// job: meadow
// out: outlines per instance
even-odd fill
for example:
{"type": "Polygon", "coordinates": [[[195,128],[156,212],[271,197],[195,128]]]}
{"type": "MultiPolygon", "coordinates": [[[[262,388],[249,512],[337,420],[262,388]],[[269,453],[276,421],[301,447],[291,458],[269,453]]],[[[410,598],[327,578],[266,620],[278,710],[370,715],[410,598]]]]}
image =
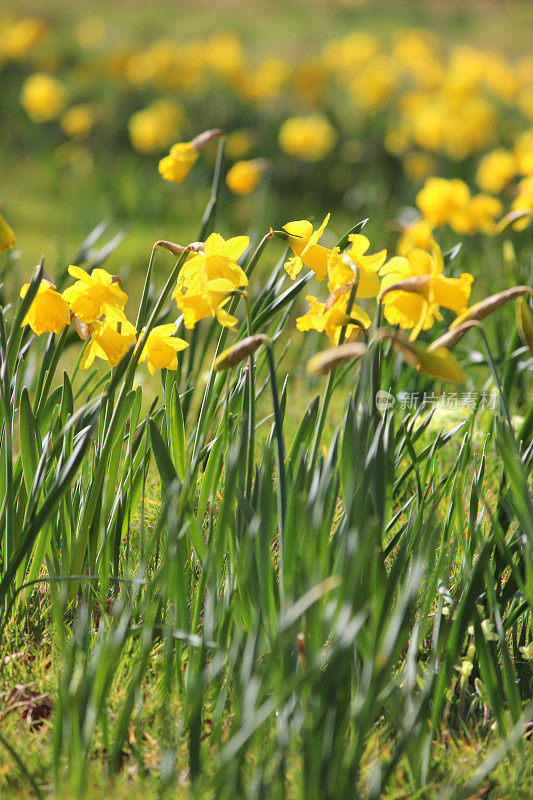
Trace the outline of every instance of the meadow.
{"type": "Polygon", "coordinates": [[[82,10],[60,0],[18,3],[0,16],[0,640],[0,798],[302,798],[306,800],[524,798],[533,795],[533,379],[533,56],[529,50],[533,11],[526,3],[273,2],[91,3],[82,10]]]}

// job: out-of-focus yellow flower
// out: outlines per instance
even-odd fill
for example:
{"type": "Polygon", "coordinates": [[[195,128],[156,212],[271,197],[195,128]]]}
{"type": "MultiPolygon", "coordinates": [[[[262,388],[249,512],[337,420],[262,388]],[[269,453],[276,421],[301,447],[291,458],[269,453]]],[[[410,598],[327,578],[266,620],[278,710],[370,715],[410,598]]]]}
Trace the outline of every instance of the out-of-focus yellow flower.
{"type": "Polygon", "coordinates": [[[289,72],[289,68],[286,62],[279,58],[274,58],[270,57],[263,60],[253,72],[243,73],[235,83],[240,93],[249,101],[253,103],[263,103],[274,98],[278,95],[288,78],[289,72]]]}
{"type": "Polygon", "coordinates": [[[436,161],[432,156],[426,153],[416,152],[405,154],[403,161],[403,169],[408,179],[415,182],[424,180],[435,172],[436,166],[436,161]]]}
{"type": "Polygon", "coordinates": [[[2,32],[2,41],[0,44],[0,55],[12,60],[17,60],[22,58],[43,39],[47,32],[46,26],[42,21],[32,17],[24,17],[4,26],[2,32]]]}
{"type": "Polygon", "coordinates": [[[410,250],[405,256],[395,256],[381,270],[382,280],[380,294],[385,312],[385,317],[391,325],[398,325],[404,329],[411,329],[410,340],[414,341],[421,330],[428,330],[434,323],[435,319],[442,320],[440,307],[451,310],[457,315],[461,314],[467,307],[470,296],[473,277],[470,273],[462,273],[459,278],[448,278],[443,275],[443,259],[439,248],[434,246],[431,253],[417,249],[410,250]],[[402,281],[409,291],[401,289],[402,281]]]}
{"type": "Polygon", "coordinates": [[[106,28],[103,20],[97,17],[86,17],[76,25],[74,33],[77,42],[83,49],[90,49],[98,47],[104,40],[106,32],[106,28]]]}
{"type": "Polygon", "coordinates": [[[356,286],[356,297],[365,298],[376,297],[380,289],[380,284],[378,273],[386,259],[386,250],[382,250],[374,254],[365,255],[370,245],[369,239],[361,234],[351,234],[349,237],[350,247],[342,253],[334,252],[328,260],[328,287],[331,293],[343,291],[349,294],[352,286],[356,286]]]}
{"type": "Polygon", "coordinates": [[[199,252],[189,257],[180,271],[176,289],[172,295],[183,314],[184,323],[187,328],[193,328],[198,321],[206,317],[216,318],[221,325],[233,328],[238,320],[226,312],[223,307],[229,300],[232,292],[248,285],[248,278],[237,262],[249,245],[249,236],[234,237],[226,241],[218,233],[213,233],[206,239],[204,252],[199,252]]]}
{"type": "Polygon", "coordinates": [[[337,140],[337,133],[325,116],[318,114],[314,114],[304,117],[292,117],[286,120],[282,125],[279,132],[279,142],[281,149],[289,155],[309,161],[318,161],[325,157],[335,145],[337,140]]]}
{"type": "Polygon", "coordinates": [[[166,148],[175,137],[183,121],[184,115],[183,109],[176,101],[164,98],[154,102],[147,107],[133,114],[130,118],[128,125],[129,134],[132,144],[137,151],[143,153],[148,153],[166,148]]]}
{"type": "Polygon", "coordinates": [[[314,232],[312,223],[306,220],[290,222],[283,226],[283,230],[288,234],[287,243],[295,255],[283,265],[293,281],[305,265],[314,271],[318,280],[323,280],[327,273],[328,260],[334,251],[317,244],[328,223],[331,214],[327,214],[319,228],[314,232]]]}
{"type": "Polygon", "coordinates": [[[15,245],[16,239],[15,235],[13,231],[5,219],[0,214],[0,253],[4,252],[10,249],[15,245]]]}
{"type": "Polygon", "coordinates": [[[120,289],[118,278],[109,274],[106,270],[97,268],[89,274],[82,268],[70,265],[68,269],[70,275],[77,279],[75,283],[63,292],[63,298],[68,304],[74,315],[83,322],[87,324],[93,323],[104,314],[108,315],[114,312],[118,319],[126,320],[123,310],[128,298],[125,292],[120,289]]]}
{"type": "MultiPolygon", "coordinates": [[[[533,213],[533,174],[521,180],[518,185],[518,193],[511,205],[511,211],[524,211],[533,213]]],[[[531,218],[525,217],[514,223],[513,227],[517,230],[523,230],[529,225],[531,218]]]]}
{"type": "Polygon", "coordinates": [[[136,341],[136,328],[127,320],[117,317],[113,311],[102,321],[96,321],[91,326],[91,339],[85,350],[80,363],[80,369],[86,369],[91,366],[96,357],[106,361],[112,367],[117,366],[136,341]]]}
{"type": "Polygon", "coordinates": [[[345,337],[347,341],[353,341],[357,339],[363,329],[368,329],[371,324],[370,316],[362,309],[353,303],[350,314],[346,313],[349,299],[349,294],[344,294],[328,308],[326,303],[321,302],[311,295],[305,296],[310,308],[306,314],[297,318],[296,323],[297,329],[303,332],[314,330],[318,332],[325,332],[332,345],[338,345],[342,329],[346,327],[345,337]]]}
{"type": "MultiPolygon", "coordinates": [[[[29,325],[36,335],[53,332],[58,333],[70,323],[70,313],[68,305],[61,295],[49,281],[43,279],[39,285],[37,292],[22,322],[22,326],[29,325]]],[[[24,298],[29,288],[29,284],[23,284],[19,295],[24,298]]]]}
{"type": "Polygon", "coordinates": [[[26,112],[34,122],[40,123],[55,119],[64,108],[66,100],[66,92],[62,83],[53,76],[43,72],[38,72],[28,77],[23,84],[21,98],[21,102],[26,112]]]}
{"type": "Polygon", "coordinates": [[[495,219],[502,214],[502,204],[497,198],[484,194],[480,194],[471,198],[467,211],[470,222],[470,230],[465,229],[465,233],[480,231],[487,234],[491,234],[495,233],[496,227],[495,219]]]}
{"type": "Polygon", "coordinates": [[[416,197],[416,203],[425,218],[434,226],[439,227],[448,223],[455,228],[456,219],[461,219],[470,199],[470,192],[467,184],[460,180],[448,180],[437,177],[430,177],[416,197]]]}
{"type": "Polygon", "coordinates": [[[227,157],[232,160],[240,160],[246,158],[254,146],[256,137],[251,129],[244,128],[233,131],[227,136],[225,148],[225,152],[227,157]]]}
{"type": "Polygon", "coordinates": [[[172,370],[177,369],[178,363],[177,353],[188,347],[188,343],[184,340],[175,336],[176,330],[175,324],[171,323],[166,325],[156,326],[149,334],[146,341],[139,358],[139,362],[146,360],[151,376],[157,371],[164,368],[172,370]]]}
{"type": "Polygon", "coordinates": [[[517,167],[516,160],[513,154],[509,151],[503,148],[497,148],[483,157],[480,161],[476,175],[476,181],[478,185],[484,192],[493,193],[499,193],[511,182],[516,173],[517,167]]]}
{"type": "Polygon", "coordinates": [[[420,249],[430,251],[436,244],[433,234],[433,225],[425,219],[421,218],[410,224],[403,232],[397,246],[397,251],[398,255],[404,255],[412,249],[420,249]]]}
{"type": "Polygon", "coordinates": [[[220,33],[213,37],[210,41],[206,43],[205,52],[205,60],[208,66],[216,73],[220,75],[227,80],[231,80],[241,75],[246,71],[244,51],[240,40],[234,33],[220,33]]]}
{"type": "Polygon", "coordinates": [[[267,164],[266,159],[255,159],[247,161],[239,161],[234,164],[227,173],[226,180],[228,186],[233,193],[241,195],[246,195],[253,191],[259,183],[261,176],[266,168],[267,164]]]}
{"type": "Polygon", "coordinates": [[[365,111],[374,111],[384,107],[390,100],[396,87],[399,76],[397,65],[394,59],[384,55],[380,55],[363,65],[354,76],[350,84],[350,94],[355,104],[365,111]]]}
{"type": "Polygon", "coordinates": [[[417,204],[425,218],[434,226],[449,224],[455,232],[462,234],[471,234],[479,231],[489,234],[495,233],[495,218],[502,213],[501,202],[496,198],[482,193],[472,198],[468,186],[461,180],[449,180],[433,177],[427,180],[423,188],[416,197],[417,204]]]}
{"type": "Polygon", "coordinates": [[[60,121],[60,125],[64,133],[71,138],[80,139],[84,138],[90,133],[94,126],[96,119],[94,108],[91,104],[86,103],[73,106],[62,114],[60,121]]]}

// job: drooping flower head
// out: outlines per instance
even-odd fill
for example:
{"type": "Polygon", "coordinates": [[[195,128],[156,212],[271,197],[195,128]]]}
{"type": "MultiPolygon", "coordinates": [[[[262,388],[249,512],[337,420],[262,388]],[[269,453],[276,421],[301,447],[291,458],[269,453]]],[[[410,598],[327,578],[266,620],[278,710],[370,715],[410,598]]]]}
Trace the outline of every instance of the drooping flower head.
{"type": "Polygon", "coordinates": [[[225,327],[233,327],[237,322],[236,318],[227,313],[223,307],[229,300],[232,292],[248,285],[248,278],[237,262],[249,245],[249,236],[234,237],[226,241],[218,233],[212,233],[206,241],[204,251],[195,253],[187,259],[178,277],[176,289],[172,295],[183,315],[186,328],[193,328],[198,321],[206,317],[214,317],[225,327]]]}
{"type": "Polygon", "coordinates": [[[112,312],[103,320],[94,322],[91,326],[91,338],[84,352],[80,365],[80,369],[86,369],[91,366],[96,357],[106,361],[111,368],[117,366],[136,341],[136,328],[128,321],[118,317],[112,312]]]}
{"type": "Polygon", "coordinates": [[[310,307],[306,314],[297,318],[296,323],[297,329],[303,332],[313,330],[326,333],[332,345],[339,344],[342,329],[346,328],[345,335],[346,341],[355,341],[364,329],[368,329],[371,324],[370,316],[363,310],[353,303],[349,314],[347,313],[348,309],[349,294],[345,293],[331,304],[318,301],[316,297],[309,295],[305,297],[310,307]]]}
{"type": "Polygon", "coordinates": [[[434,247],[431,253],[418,249],[413,249],[404,256],[395,256],[381,270],[382,280],[380,294],[385,311],[385,317],[391,325],[397,325],[405,329],[412,329],[409,340],[413,341],[421,331],[431,328],[435,320],[442,320],[440,307],[452,310],[457,316],[467,307],[473,280],[473,275],[463,272],[459,278],[450,278],[443,275],[444,264],[441,251],[438,247],[434,247]]]}
{"type": "Polygon", "coordinates": [[[356,297],[365,298],[376,297],[380,288],[380,283],[378,274],[386,259],[387,251],[383,250],[373,254],[365,255],[370,245],[369,239],[361,234],[351,234],[349,237],[350,247],[342,253],[335,252],[329,257],[327,266],[328,274],[328,287],[331,292],[340,292],[342,288],[348,293],[352,287],[356,288],[356,297]]]}
{"type": "Polygon", "coordinates": [[[283,226],[283,230],[289,235],[286,239],[288,244],[295,256],[287,261],[284,266],[290,277],[294,280],[305,265],[314,271],[319,282],[326,277],[328,261],[334,251],[317,244],[329,222],[330,214],[328,213],[319,228],[314,230],[311,222],[304,220],[290,222],[283,226]]]}
{"type": "Polygon", "coordinates": [[[104,314],[108,314],[113,310],[120,318],[126,319],[122,312],[127,301],[128,297],[119,286],[119,279],[115,276],[110,275],[106,270],[98,268],[89,273],[79,267],[70,265],[68,270],[70,275],[77,278],[76,282],[63,292],[63,296],[75,316],[84,323],[89,324],[94,322],[104,314]]]}
{"type": "Polygon", "coordinates": [[[176,330],[175,324],[172,323],[155,327],[149,334],[139,357],[139,362],[146,360],[151,376],[157,370],[165,368],[172,370],[177,369],[178,363],[177,353],[189,346],[187,342],[182,339],[175,336],[176,330]]]}
{"type": "MultiPolygon", "coordinates": [[[[22,322],[22,326],[29,325],[36,335],[53,332],[58,333],[70,324],[70,313],[68,304],[50,281],[43,279],[39,285],[37,292],[22,322]]],[[[29,288],[30,284],[23,284],[20,293],[21,298],[25,297],[29,288]]]]}
{"type": "Polygon", "coordinates": [[[199,157],[199,153],[205,148],[210,141],[223,135],[223,131],[217,129],[213,129],[202,133],[189,142],[180,142],[175,144],[171,147],[169,155],[160,160],[158,169],[164,179],[176,183],[181,183],[189,173],[199,157]]]}

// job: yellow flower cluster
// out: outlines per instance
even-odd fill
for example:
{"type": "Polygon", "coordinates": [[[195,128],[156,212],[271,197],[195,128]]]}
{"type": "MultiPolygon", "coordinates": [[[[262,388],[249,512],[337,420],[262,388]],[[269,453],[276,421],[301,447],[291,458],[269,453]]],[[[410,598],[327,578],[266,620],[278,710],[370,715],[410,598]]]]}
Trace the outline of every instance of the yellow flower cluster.
{"type": "MultiPolygon", "coordinates": [[[[29,326],[35,334],[59,333],[69,326],[72,318],[82,338],[90,337],[80,363],[81,370],[91,366],[97,357],[115,368],[137,341],[137,332],[134,325],[127,319],[124,310],[128,297],[120,287],[120,280],[105,270],[96,268],[90,274],[81,268],[70,265],[69,274],[77,280],[61,294],[49,280],[41,280],[37,292],[22,322],[23,326],[29,326]]],[[[150,332],[139,355],[139,361],[146,361],[151,374],[162,368],[177,369],[177,353],[188,346],[187,342],[175,336],[176,328],[174,324],[155,326],[150,332]]],[[[24,284],[19,295],[24,298],[28,292],[29,284],[24,284]]]]}
{"type": "Polygon", "coordinates": [[[295,321],[299,330],[325,332],[333,345],[338,344],[342,337],[352,341],[368,329],[372,321],[368,313],[353,302],[357,299],[375,298],[381,301],[387,323],[411,330],[410,339],[415,340],[421,330],[430,329],[436,320],[442,321],[441,307],[451,311],[457,316],[465,311],[469,301],[473,276],[464,272],[458,279],[444,276],[444,263],[441,251],[432,236],[432,229],[424,220],[411,232],[411,239],[405,233],[399,245],[400,254],[387,261],[386,249],[369,255],[370,242],[363,234],[352,234],[348,236],[349,246],[342,252],[336,247],[328,249],[318,243],[329,220],[329,214],[316,231],[307,220],[288,223],[278,235],[286,240],[295,255],[284,266],[293,280],[305,266],[311,269],[319,282],[327,278],[329,297],[322,303],[313,295],[308,295],[309,311],[295,321]]]}
{"type": "Polygon", "coordinates": [[[472,234],[479,231],[488,234],[494,233],[496,229],[496,218],[502,214],[502,203],[496,198],[486,194],[471,195],[468,185],[461,180],[456,179],[448,180],[443,178],[431,177],[426,182],[423,188],[416,197],[416,202],[423,216],[432,226],[437,227],[448,224],[458,234],[472,234]]]}

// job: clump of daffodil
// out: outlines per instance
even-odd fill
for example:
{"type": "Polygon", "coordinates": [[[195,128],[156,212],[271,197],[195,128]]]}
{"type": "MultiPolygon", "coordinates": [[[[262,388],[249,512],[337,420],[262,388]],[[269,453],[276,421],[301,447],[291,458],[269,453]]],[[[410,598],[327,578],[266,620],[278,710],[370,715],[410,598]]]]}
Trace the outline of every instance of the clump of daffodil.
{"type": "Polygon", "coordinates": [[[5,219],[0,214],[0,253],[5,252],[13,247],[16,241],[15,235],[13,231],[5,219]]]}
{"type": "Polygon", "coordinates": [[[372,324],[368,313],[353,302],[355,298],[367,298],[376,297],[380,288],[379,272],[386,259],[386,249],[373,254],[367,254],[370,244],[369,240],[361,234],[352,234],[348,237],[349,247],[342,253],[336,248],[330,252],[326,262],[326,269],[330,294],[325,302],[321,302],[311,295],[306,298],[310,305],[309,311],[296,320],[297,328],[302,331],[314,330],[326,333],[333,346],[339,343],[343,328],[345,338],[349,341],[353,341],[372,324]]]}
{"type": "Polygon", "coordinates": [[[435,244],[430,252],[416,249],[407,252],[405,256],[395,256],[381,270],[382,279],[380,297],[384,307],[385,318],[392,325],[398,325],[404,329],[411,329],[410,340],[415,340],[421,330],[428,330],[434,323],[435,319],[442,320],[441,307],[451,310],[457,315],[462,314],[467,307],[470,296],[473,277],[470,273],[462,273],[459,278],[450,278],[443,275],[444,264],[442,253],[435,244]]]}
{"type": "Polygon", "coordinates": [[[249,237],[245,236],[234,237],[226,241],[218,233],[213,233],[206,239],[204,252],[197,252],[189,256],[179,274],[176,289],[172,295],[183,315],[184,323],[187,328],[193,328],[198,321],[206,317],[216,318],[221,325],[232,328],[238,320],[224,309],[233,292],[248,285],[247,276],[237,262],[249,245],[249,237]]]}
{"type": "MultiPolygon", "coordinates": [[[[28,325],[37,336],[46,333],[58,333],[70,324],[70,312],[68,304],[50,281],[42,278],[36,294],[22,322],[22,326],[28,325]]],[[[20,293],[21,298],[25,297],[29,288],[30,284],[23,284],[20,293]]]]}
{"type": "Polygon", "coordinates": [[[110,311],[103,320],[98,320],[90,326],[91,338],[84,352],[80,365],[80,369],[86,369],[91,366],[96,357],[106,361],[111,368],[117,366],[136,341],[136,329],[130,322],[110,311]]]}
{"type": "Polygon", "coordinates": [[[120,318],[126,319],[124,315],[123,310],[128,298],[125,292],[119,286],[120,280],[103,269],[96,268],[90,274],[81,268],[71,265],[68,270],[70,275],[77,279],[75,283],[63,292],[63,298],[68,304],[73,314],[82,322],[88,324],[95,322],[100,316],[113,312],[120,318]]]}
{"type": "Polygon", "coordinates": [[[286,120],[282,125],[279,132],[279,143],[282,150],[289,155],[297,157],[307,161],[318,161],[325,157],[335,145],[337,140],[337,133],[324,115],[316,113],[305,117],[292,117],[286,120]]]}
{"type": "Polygon", "coordinates": [[[183,350],[189,346],[186,341],[175,336],[176,330],[175,324],[171,323],[165,325],[157,326],[150,331],[139,358],[139,362],[146,360],[151,376],[157,371],[164,368],[172,370],[177,369],[178,363],[177,353],[183,350]]]}
{"type": "Polygon", "coordinates": [[[223,136],[223,132],[218,129],[212,129],[201,134],[191,141],[187,142],[176,143],[171,147],[169,155],[160,160],[159,165],[159,171],[164,179],[176,183],[181,183],[189,173],[199,157],[199,153],[206,147],[209,142],[218,137],[223,136]]]}
{"type": "Polygon", "coordinates": [[[66,92],[62,82],[47,73],[39,72],[28,77],[22,86],[21,102],[29,117],[35,122],[40,123],[55,119],[64,108],[66,100],[66,92]]]}
{"type": "Polygon", "coordinates": [[[294,257],[287,261],[284,266],[290,277],[294,280],[305,265],[314,271],[318,280],[322,281],[327,275],[328,260],[333,254],[333,250],[324,247],[318,243],[329,221],[330,215],[328,213],[321,225],[315,231],[311,222],[304,220],[290,222],[283,226],[284,234],[279,233],[294,253],[294,257]]]}
{"type": "Polygon", "coordinates": [[[416,202],[425,219],[434,227],[438,227],[448,224],[456,233],[465,234],[472,234],[479,231],[489,234],[496,232],[496,218],[502,213],[502,205],[498,199],[489,195],[481,194],[472,197],[468,185],[462,181],[457,179],[449,180],[431,176],[426,182],[423,188],[417,195],[416,202]]]}
{"type": "Polygon", "coordinates": [[[254,159],[246,161],[238,161],[229,170],[226,177],[226,183],[232,192],[239,195],[246,195],[252,192],[256,188],[267,165],[266,159],[254,159]]]}

